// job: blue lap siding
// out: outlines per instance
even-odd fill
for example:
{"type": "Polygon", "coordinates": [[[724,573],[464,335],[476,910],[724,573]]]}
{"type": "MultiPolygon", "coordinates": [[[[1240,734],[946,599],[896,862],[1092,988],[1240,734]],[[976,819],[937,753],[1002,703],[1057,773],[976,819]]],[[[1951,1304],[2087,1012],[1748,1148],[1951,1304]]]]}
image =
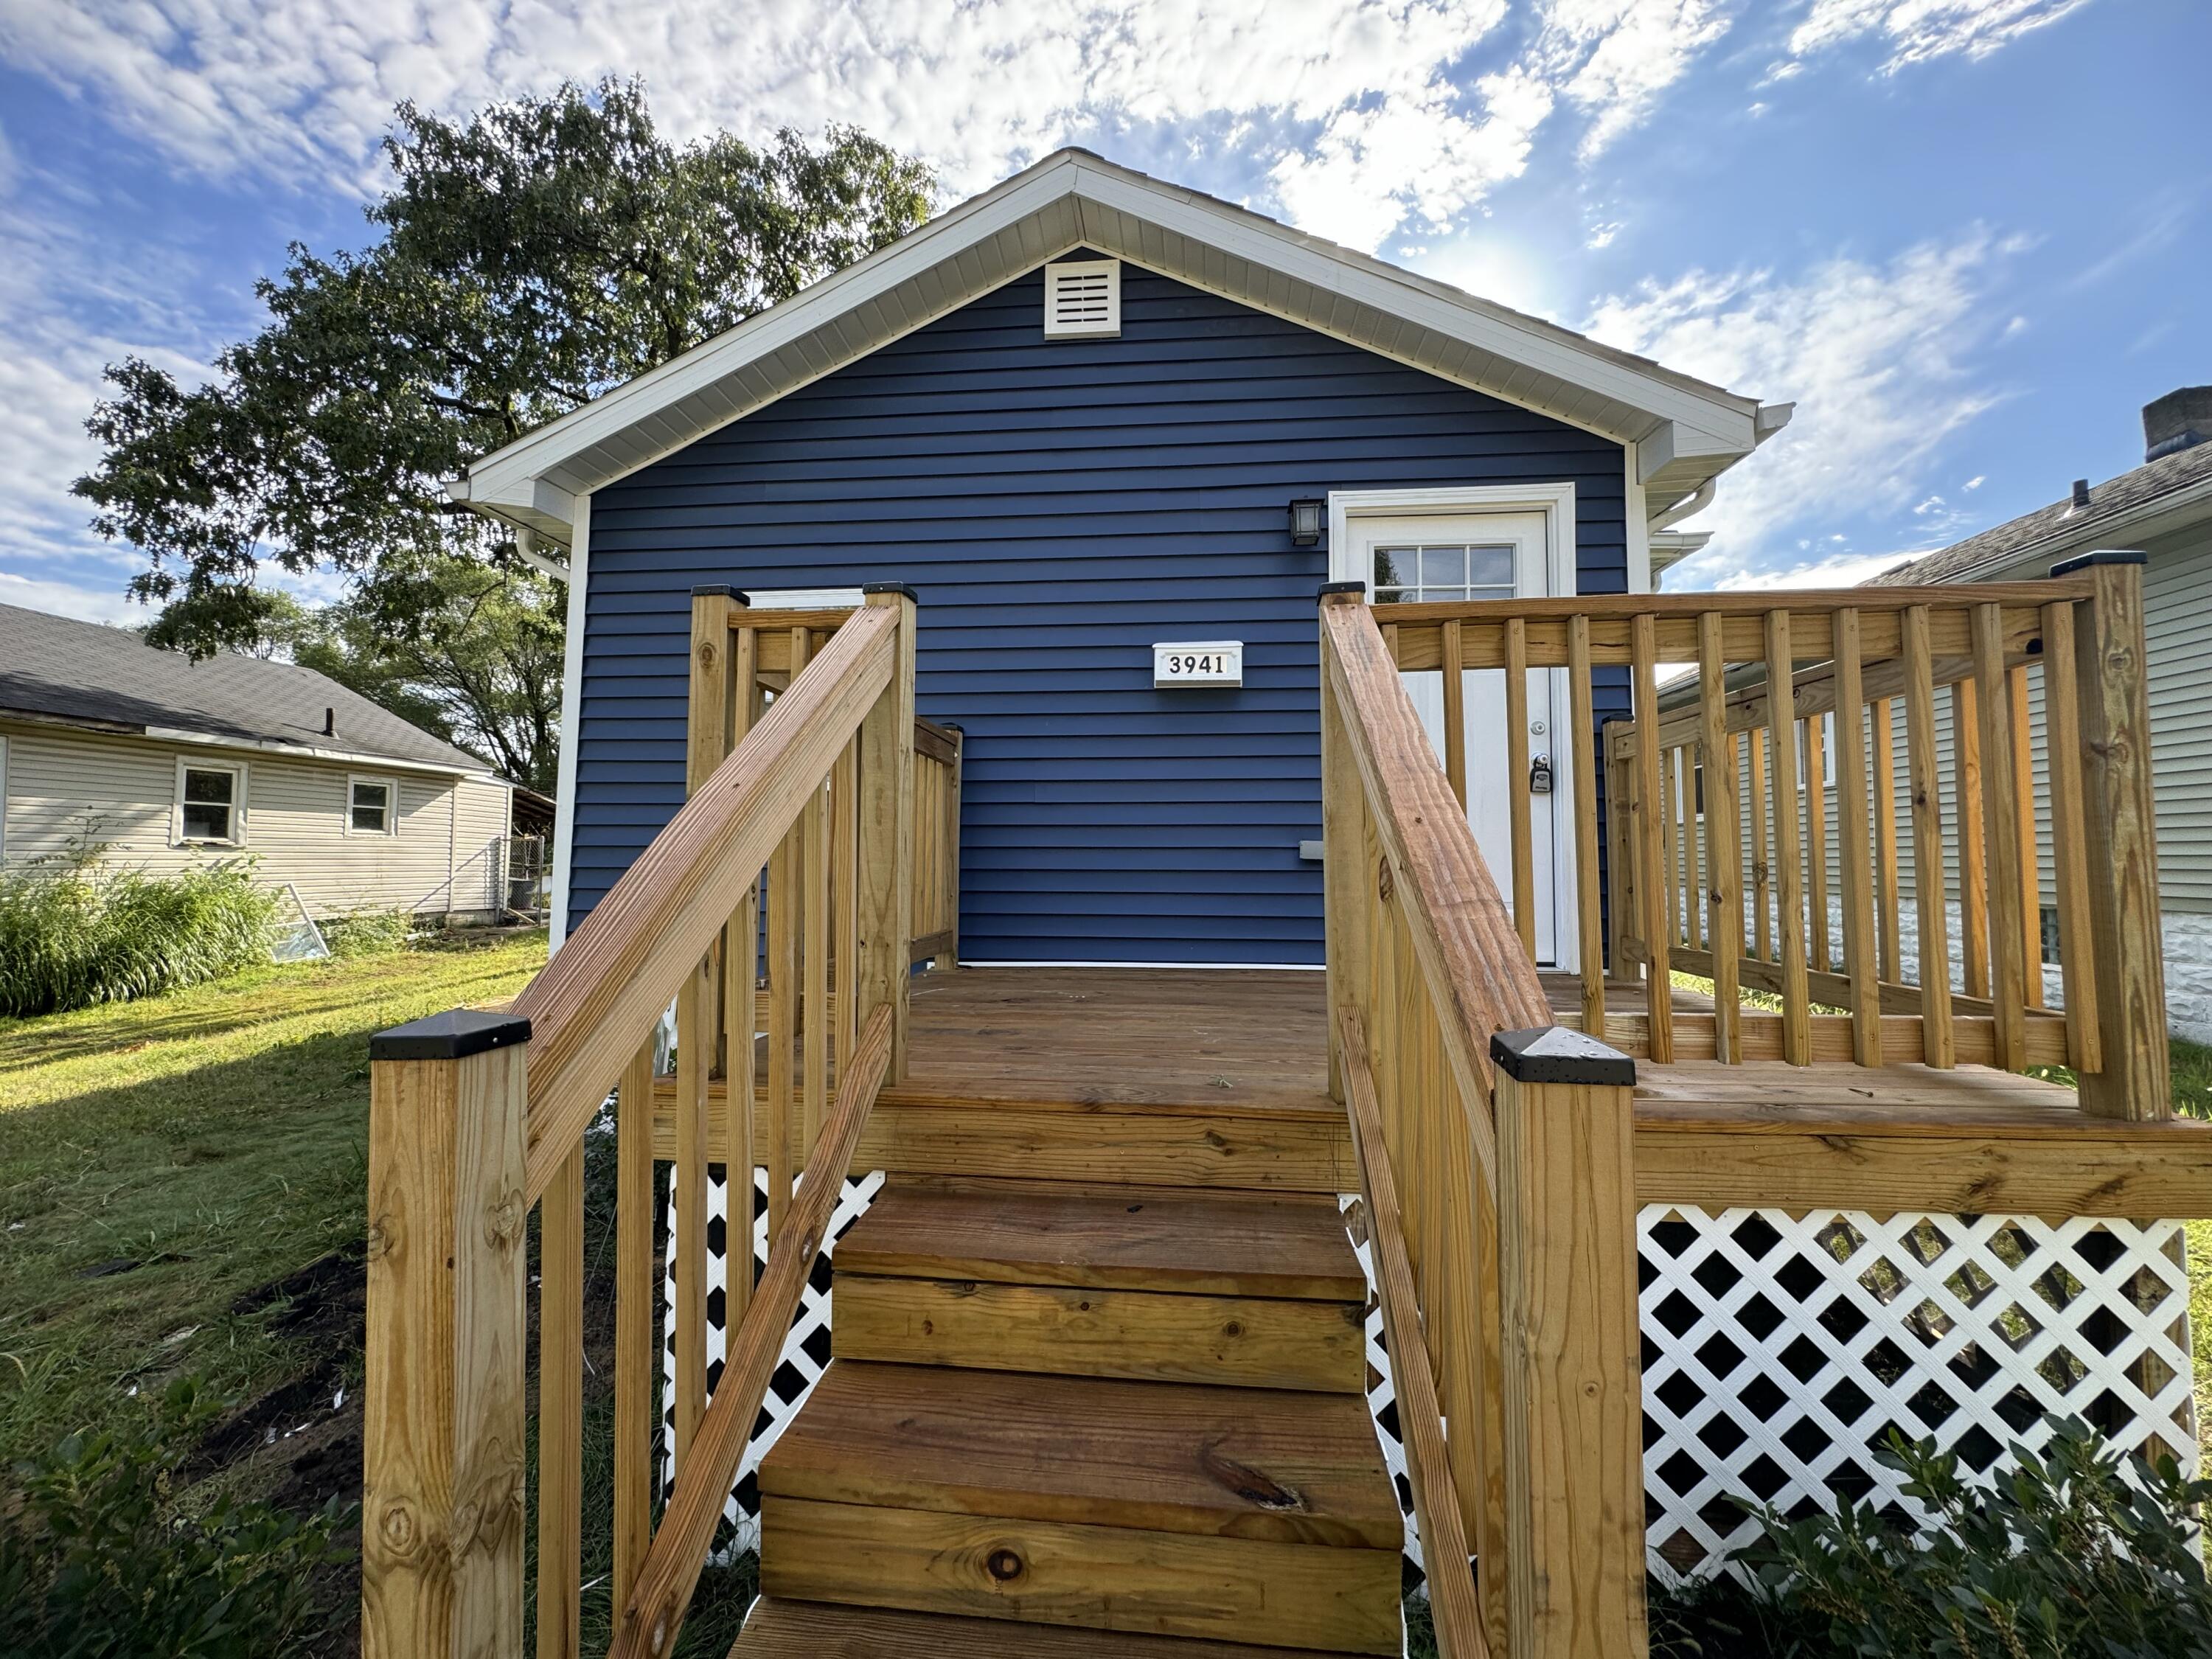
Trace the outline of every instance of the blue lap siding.
{"type": "Polygon", "coordinates": [[[1577,489],[1579,584],[1585,592],[1625,590],[1623,456],[1614,444],[1134,267],[1125,267],[1121,338],[1046,343],[1036,271],[599,492],[592,501],[570,916],[578,922],[681,803],[690,588],[713,581],[757,591],[904,580],[920,592],[919,708],[967,731],[963,867],[963,955],[972,959],[1318,963],[1322,944],[1320,866],[1299,860],[1298,842],[1319,836],[1316,589],[1327,577],[1327,550],[1291,546],[1285,503],[1333,489],[1571,480],[1577,489]],[[1238,690],[1163,692],[1151,687],[1152,643],[1174,639],[1243,639],[1246,678],[1238,690]]]}

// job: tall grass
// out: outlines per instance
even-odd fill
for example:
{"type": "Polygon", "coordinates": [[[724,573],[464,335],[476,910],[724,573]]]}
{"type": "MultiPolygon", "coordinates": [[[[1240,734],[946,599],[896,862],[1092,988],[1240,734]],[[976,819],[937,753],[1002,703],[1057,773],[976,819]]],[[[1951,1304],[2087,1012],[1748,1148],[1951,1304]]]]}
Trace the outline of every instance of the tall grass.
{"type": "Polygon", "coordinates": [[[203,981],[266,960],[276,897],[253,884],[249,860],[218,861],[169,877],[100,866],[94,853],[0,877],[0,1015],[26,1017],[154,995],[203,981]]]}

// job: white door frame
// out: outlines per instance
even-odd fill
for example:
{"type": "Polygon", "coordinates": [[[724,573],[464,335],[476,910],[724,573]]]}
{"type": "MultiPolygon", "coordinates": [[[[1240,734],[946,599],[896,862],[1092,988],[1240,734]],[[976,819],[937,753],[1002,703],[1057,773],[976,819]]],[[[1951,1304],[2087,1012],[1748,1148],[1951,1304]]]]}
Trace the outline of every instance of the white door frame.
{"type": "MultiPolygon", "coordinates": [[[[1328,496],[1331,581],[1360,581],[1372,601],[1372,571],[1363,567],[1350,530],[1352,520],[1465,514],[1541,513],[1545,521],[1546,562],[1551,596],[1569,597],[1577,592],[1575,489],[1571,482],[1331,491],[1328,496]]],[[[1553,835],[1554,937],[1558,972],[1579,972],[1580,932],[1575,900],[1579,878],[1576,858],[1573,744],[1585,738],[1556,712],[1572,708],[1565,669],[1552,669],[1553,793],[1553,835]]],[[[1492,872],[1503,888],[1510,886],[1510,872],[1492,872]]]]}

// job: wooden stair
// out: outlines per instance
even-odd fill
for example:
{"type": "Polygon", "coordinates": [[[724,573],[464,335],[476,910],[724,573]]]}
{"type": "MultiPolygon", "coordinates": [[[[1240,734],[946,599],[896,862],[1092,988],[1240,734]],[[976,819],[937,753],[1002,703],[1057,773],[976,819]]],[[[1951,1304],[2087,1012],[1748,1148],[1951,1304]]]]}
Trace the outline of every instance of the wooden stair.
{"type": "Polygon", "coordinates": [[[1401,1518],[1364,1398],[1364,1279],[1332,1200],[998,1183],[964,1188],[891,1187],[836,1249],[833,1364],[761,1467],[763,1592],[735,1656],[1105,1653],[1172,1659],[1242,1659],[1249,1653],[1399,1652],[1401,1518]]]}

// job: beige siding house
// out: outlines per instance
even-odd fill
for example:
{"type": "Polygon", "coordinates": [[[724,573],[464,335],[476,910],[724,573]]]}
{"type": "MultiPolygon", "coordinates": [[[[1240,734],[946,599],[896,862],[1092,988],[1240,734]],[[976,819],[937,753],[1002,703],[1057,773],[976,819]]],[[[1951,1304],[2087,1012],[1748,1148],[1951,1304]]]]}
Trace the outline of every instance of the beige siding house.
{"type": "Polygon", "coordinates": [[[199,663],[149,647],[126,631],[0,605],[0,865],[12,870],[96,846],[108,862],[161,872],[214,859],[252,855],[258,879],[294,888],[316,919],[392,909],[470,921],[495,918],[507,902],[512,787],[472,757],[319,675],[294,665],[226,656],[199,663]]]}
{"type": "MultiPolygon", "coordinates": [[[[2212,1042],[2212,386],[2177,391],[2144,408],[2145,465],[2094,487],[2083,480],[2063,499],[1877,577],[1884,584],[2005,580],[2045,576],[2053,565],[2100,550],[2125,550],[2142,555],[2159,865],[2170,1020],[2176,1032],[2212,1042]]],[[[2045,774],[2041,675],[2030,676],[2030,708],[2038,757],[2035,781],[2045,905],[2053,905],[2047,777],[2045,774]]],[[[1955,808],[1948,787],[1951,775],[1947,744],[1941,762],[1946,822],[1955,808]]],[[[1910,887],[1909,836],[1900,836],[1900,876],[1910,887]]],[[[2053,1006],[2061,1000],[2058,975],[2051,965],[2045,975],[2053,1006]]]]}

